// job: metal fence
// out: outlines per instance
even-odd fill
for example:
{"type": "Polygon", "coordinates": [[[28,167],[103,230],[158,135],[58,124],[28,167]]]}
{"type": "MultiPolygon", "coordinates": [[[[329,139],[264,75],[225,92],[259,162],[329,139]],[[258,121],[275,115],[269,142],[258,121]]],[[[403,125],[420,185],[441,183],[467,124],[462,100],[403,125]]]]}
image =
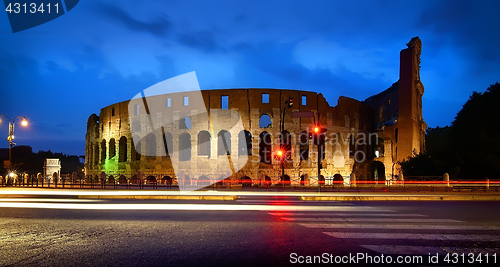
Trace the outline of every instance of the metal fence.
{"type": "MultiPolygon", "coordinates": [[[[422,177],[417,179],[412,179],[401,181],[394,180],[388,181],[351,181],[348,185],[341,181],[330,181],[326,185],[324,180],[312,185],[291,183],[290,181],[280,181],[272,183],[271,181],[259,181],[258,183],[250,180],[233,180],[227,179],[217,182],[210,180],[194,180],[191,182],[200,185],[207,184],[200,190],[274,190],[279,191],[283,190],[296,191],[316,191],[319,189],[324,192],[348,191],[367,192],[374,192],[378,191],[391,192],[486,192],[498,192],[500,187],[500,180],[468,181],[447,181],[439,180],[435,177],[428,178],[422,177]]],[[[146,176],[146,178],[139,178],[130,175],[128,179],[125,175],[108,175],[103,178],[96,177],[77,178],[63,177],[58,179],[38,178],[24,178],[16,179],[2,178],[1,186],[27,187],[34,188],[60,188],[103,189],[134,189],[157,190],[179,190],[177,179],[167,176],[157,179],[153,176],[146,176]]]]}

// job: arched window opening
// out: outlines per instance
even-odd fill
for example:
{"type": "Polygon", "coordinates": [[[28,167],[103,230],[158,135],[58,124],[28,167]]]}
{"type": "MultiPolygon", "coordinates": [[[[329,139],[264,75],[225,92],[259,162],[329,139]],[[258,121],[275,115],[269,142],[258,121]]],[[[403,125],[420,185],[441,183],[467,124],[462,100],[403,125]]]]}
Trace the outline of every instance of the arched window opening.
{"type": "Polygon", "coordinates": [[[238,155],[251,155],[252,153],[252,136],[250,132],[245,130],[242,130],[238,135],[238,155]]]}
{"type": "Polygon", "coordinates": [[[300,159],[301,161],[305,161],[309,160],[309,139],[307,131],[304,131],[300,133],[300,159]]]}
{"type": "Polygon", "coordinates": [[[285,130],[281,133],[280,134],[280,148],[284,150],[285,161],[286,160],[291,160],[291,147],[292,149],[291,142],[291,136],[289,132],[285,130]]]}
{"type": "Polygon", "coordinates": [[[267,132],[263,131],[259,136],[259,152],[260,162],[268,164],[271,164],[271,150],[272,146],[271,139],[271,135],[267,132]]]}
{"type": "Polygon", "coordinates": [[[179,120],[179,129],[191,129],[191,122],[190,117],[184,117],[179,120]]]}
{"type": "Polygon", "coordinates": [[[116,147],[115,140],[113,137],[111,140],[110,138],[109,147],[109,157],[110,159],[114,157],[115,157],[116,153],[116,147]]]}
{"type": "Polygon", "coordinates": [[[141,125],[140,121],[134,121],[132,124],[132,133],[136,133],[141,132],[141,125]]]}
{"type": "Polygon", "coordinates": [[[104,140],[106,139],[102,140],[101,145],[101,162],[103,165],[106,159],[106,140],[104,140]]]}
{"type": "Polygon", "coordinates": [[[179,161],[189,161],[191,158],[191,138],[190,134],[186,133],[184,133],[179,136],[179,161]]]}
{"type": "Polygon", "coordinates": [[[94,146],[94,165],[98,165],[99,163],[99,146],[97,142],[94,146]]]}
{"type": "Polygon", "coordinates": [[[167,132],[165,132],[164,135],[164,140],[166,147],[165,149],[167,156],[171,156],[173,152],[173,137],[171,133],[167,132]]]}
{"type": "Polygon", "coordinates": [[[141,142],[142,140],[138,139],[141,137],[137,136],[133,136],[133,140],[137,141],[138,140],[137,144],[132,143],[132,152],[131,154],[133,159],[136,160],[140,160],[142,155],[141,146],[141,142]]]}
{"type": "Polygon", "coordinates": [[[157,155],[157,145],[156,136],[153,134],[151,133],[147,135],[145,139],[146,143],[146,154],[144,155],[151,157],[156,157],[157,155]]]}
{"type": "Polygon", "coordinates": [[[231,135],[228,131],[222,130],[218,133],[218,154],[219,156],[224,155],[230,155],[231,151],[231,135]]]}
{"type": "Polygon", "coordinates": [[[95,125],[94,129],[95,137],[95,138],[99,138],[99,129],[98,125],[99,124],[95,125]]]}
{"type": "Polygon", "coordinates": [[[197,150],[198,148],[198,156],[209,156],[210,158],[210,143],[211,137],[209,132],[207,131],[200,131],[198,135],[197,150]]]}
{"type": "Polygon", "coordinates": [[[128,159],[127,139],[125,136],[124,136],[122,136],[119,141],[119,162],[126,162],[128,159]]]}
{"type": "Polygon", "coordinates": [[[272,126],[272,123],[270,115],[264,114],[260,117],[259,122],[259,127],[263,128],[267,128],[272,126]]]}
{"type": "Polygon", "coordinates": [[[90,166],[91,164],[91,167],[94,163],[93,159],[94,155],[94,150],[92,149],[94,149],[92,145],[91,144],[88,150],[89,153],[87,154],[88,156],[88,162],[90,166]]]}

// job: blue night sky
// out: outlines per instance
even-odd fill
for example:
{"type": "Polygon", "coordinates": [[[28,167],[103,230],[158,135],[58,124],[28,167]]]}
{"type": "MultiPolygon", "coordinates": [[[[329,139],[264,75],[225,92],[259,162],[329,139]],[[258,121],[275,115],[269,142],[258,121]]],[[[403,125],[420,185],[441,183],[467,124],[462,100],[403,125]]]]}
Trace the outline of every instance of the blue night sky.
{"type": "MultiPolygon", "coordinates": [[[[93,113],[99,114],[102,107],[131,98],[142,90],[158,82],[195,70],[201,89],[238,88],[281,88],[317,91],[323,93],[331,105],[335,106],[340,95],[362,100],[386,89],[399,79],[399,53],[415,35],[422,39],[421,78],[425,88],[423,99],[424,120],[432,127],[449,125],[473,91],[485,91],[488,86],[500,80],[500,31],[498,25],[499,1],[403,1],[399,0],[361,1],[181,1],[130,1],[90,1],[82,1],[68,13],[48,23],[17,33],[12,33],[6,12],[0,12],[0,112],[11,117],[26,116],[30,123],[28,129],[16,124],[16,143],[32,146],[34,151],[47,150],[69,154],[84,155],[87,118],[93,113]]],[[[4,120],[0,126],[0,147],[8,147],[6,125],[4,120]]]]}

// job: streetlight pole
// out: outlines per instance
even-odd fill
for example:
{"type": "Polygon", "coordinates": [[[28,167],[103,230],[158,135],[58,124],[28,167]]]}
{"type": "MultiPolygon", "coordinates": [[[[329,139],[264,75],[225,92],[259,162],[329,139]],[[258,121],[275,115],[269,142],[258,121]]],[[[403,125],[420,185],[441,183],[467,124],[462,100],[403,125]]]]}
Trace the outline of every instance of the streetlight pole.
{"type": "MultiPolygon", "coordinates": [[[[21,123],[22,126],[27,126],[27,121],[25,117],[23,116],[21,116],[15,117],[12,121],[7,115],[1,114],[0,115],[8,119],[9,122],[8,127],[8,135],[7,139],[9,142],[9,165],[10,165],[13,163],[11,162],[12,158],[12,146],[16,144],[13,142],[14,136],[14,128],[16,119],[21,118],[24,120],[21,123]]],[[[1,124],[1,119],[0,122],[1,124]]]]}

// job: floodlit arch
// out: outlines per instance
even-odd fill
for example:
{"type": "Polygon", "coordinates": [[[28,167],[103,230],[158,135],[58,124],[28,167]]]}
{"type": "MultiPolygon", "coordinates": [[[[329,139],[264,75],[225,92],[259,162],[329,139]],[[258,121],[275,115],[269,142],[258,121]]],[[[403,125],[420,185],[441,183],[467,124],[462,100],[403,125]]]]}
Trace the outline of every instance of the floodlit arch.
{"type": "Polygon", "coordinates": [[[272,122],[271,118],[268,114],[264,114],[260,116],[259,123],[259,127],[262,128],[267,128],[272,126],[272,122]]]}
{"type": "Polygon", "coordinates": [[[104,138],[101,142],[101,162],[103,165],[106,159],[106,141],[104,138]]]}
{"type": "Polygon", "coordinates": [[[119,162],[126,162],[128,159],[127,139],[125,136],[124,136],[122,136],[119,140],[119,162]]]}
{"type": "Polygon", "coordinates": [[[246,130],[242,130],[238,135],[238,155],[251,155],[252,153],[252,136],[250,132],[246,130]]]}
{"type": "Polygon", "coordinates": [[[221,130],[218,134],[218,154],[219,156],[224,155],[230,155],[231,153],[231,133],[225,130],[221,130]]]}
{"type": "Polygon", "coordinates": [[[268,132],[264,131],[259,136],[259,152],[260,162],[268,164],[271,164],[271,155],[272,149],[271,136],[268,132]]]}
{"type": "Polygon", "coordinates": [[[157,144],[156,137],[152,132],[145,137],[146,144],[146,154],[144,155],[151,157],[156,157],[157,155],[157,144]]]}
{"type": "Polygon", "coordinates": [[[179,136],[179,161],[189,161],[191,158],[191,137],[189,133],[184,133],[179,136]]]}
{"type": "Polygon", "coordinates": [[[198,156],[209,156],[210,158],[210,151],[211,145],[210,147],[211,136],[209,132],[207,131],[201,131],[198,133],[197,148],[198,152],[198,156]]]}

